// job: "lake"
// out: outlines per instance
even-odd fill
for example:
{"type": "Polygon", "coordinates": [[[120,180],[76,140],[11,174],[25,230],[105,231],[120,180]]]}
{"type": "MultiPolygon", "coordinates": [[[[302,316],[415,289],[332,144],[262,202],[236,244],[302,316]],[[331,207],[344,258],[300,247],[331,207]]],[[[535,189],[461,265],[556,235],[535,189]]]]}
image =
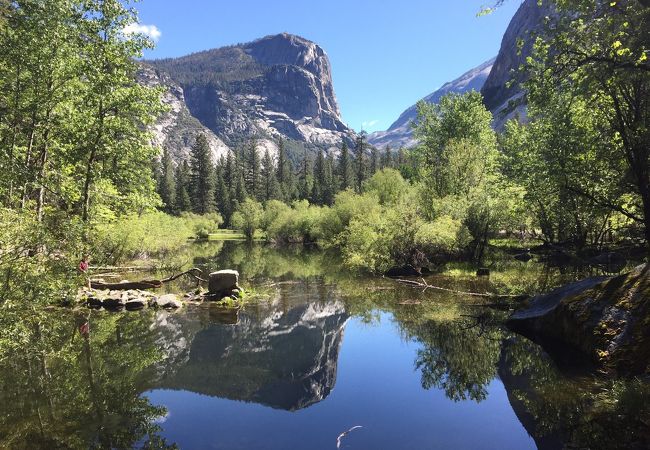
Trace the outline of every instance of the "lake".
{"type": "MultiPolygon", "coordinates": [[[[482,298],[402,285],[387,279],[352,276],[345,271],[335,254],[298,248],[282,250],[236,242],[212,242],[187,247],[187,264],[208,271],[227,268],[240,270],[242,285],[256,296],[239,311],[225,311],[212,305],[189,305],[178,312],[150,311],[116,313],[56,308],[4,314],[0,325],[12,331],[12,340],[0,341],[0,448],[24,449],[45,448],[322,449],[480,449],[643,448],[648,441],[647,384],[638,380],[614,381],[603,379],[575,358],[552,359],[537,345],[508,331],[502,324],[509,313],[482,298]],[[79,330],[88,322],[88,334],[79,330]]],[[[478,278],[463,264],[451,265],[444,274],[427,277],[429,284],[460,291],[481,292],[539,292],[584,275],[579,271],[505,259],[493,261],[491,278],[478,278]]],[[[193,280],[185,279],[165,288],[171,292],[187,292],[197,287],[193,280]]]]}

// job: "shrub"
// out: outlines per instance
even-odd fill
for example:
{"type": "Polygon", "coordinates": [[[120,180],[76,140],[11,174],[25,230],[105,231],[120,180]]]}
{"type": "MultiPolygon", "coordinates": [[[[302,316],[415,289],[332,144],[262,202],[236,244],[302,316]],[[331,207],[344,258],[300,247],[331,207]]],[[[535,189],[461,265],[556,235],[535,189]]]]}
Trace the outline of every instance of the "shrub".
{"type": "Polygon", "coordinates": [[[258,202],[249,198],[245,200],[239,205],[231,217],[231,221],[234,227],[242,231],[248,240],[254,239],[255,231],[261,227],[264,211],[262,205],[258,202]]]}

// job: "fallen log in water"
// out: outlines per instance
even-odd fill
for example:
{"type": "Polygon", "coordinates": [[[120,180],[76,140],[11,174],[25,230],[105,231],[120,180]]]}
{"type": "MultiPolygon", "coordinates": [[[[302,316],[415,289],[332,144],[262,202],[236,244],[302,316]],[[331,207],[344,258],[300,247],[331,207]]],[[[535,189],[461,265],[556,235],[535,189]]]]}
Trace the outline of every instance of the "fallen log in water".
{"type": "Polygon", "coordinates": [[[162,287],[166,283],[171,282],[185,275],[190,275],[199,281],[207,282],[199,276],[203,272],[196,267],[185,272],[160,280],[145,280],[133,282],[128,281],[119,283],[107,283],[100,281],[91,281],[89,286],[93,289],[102,290],[118,290],[157,289],[162,287]]]}
{"type": "Polygon", "coordinates": [[[462,295],[495,299],[499,299],[501,298],[506,299],[523,300],[529,298],[529,295],[516,295],[489,293],[479,293],[460,291],[452,289],[440,287],[428,284],[425,279],[421,279],[421,282],[411,280],[397,279],[392,278],[397,282],[415,287],[419,287],[424,288],[424,291],[430,289],[453,293],[455,294],[462,295]]]}

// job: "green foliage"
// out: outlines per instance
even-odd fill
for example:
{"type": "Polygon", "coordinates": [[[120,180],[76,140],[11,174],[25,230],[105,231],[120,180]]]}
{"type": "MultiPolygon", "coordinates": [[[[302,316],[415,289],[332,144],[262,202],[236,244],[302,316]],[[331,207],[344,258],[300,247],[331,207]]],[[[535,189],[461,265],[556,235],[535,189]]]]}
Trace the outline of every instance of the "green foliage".
{"type": "MultiPolygon", "coordinates": [[[[545,134],[551,137],[551,145],[562,150],[562,154],[555,156],[555,160],[578,163],[575,174],[569,166],[561,168],[568,179],[566,185],[572,198],[576,198],[577,210],[582,209],[581,205],[588,204],[604,213],[618,212],[631,220],[643,231],[648,250],[650,250],[650,138],[648,123],[650,119],[650,100],[647,93],[650,88],[650,64],[647,57],[650,46],[647,33],[638,32],[646,27],[650,12],[648,5],[638,1],[601,2],[594,0],[557,0],[557,16],[550,20],[544,37],[538,37],[534,54],[530,57],[526,69],[531,74],[527,86],[533,116],[540,127],[552,125],[568,129],[573,123],[577,130],[568,135],[578,146],[569,147],[557,138],[556,130],[548,129],[545,134]]],[[[585,236],[590,233],[584,229],[599,227],[586,212],[585,226],[572,233],[585,236]]],[[[602,216],[595,221],[603,222],[602,216]]],[[[543,153],[550,154],[551,148],[543,153]]]]}
{"type": "Polygon", "coordinates": [[[207,238],[209,234],[217,230],[223,220],[218,214],[214,213],[203,216],[187,213],[179,217],[173,217],[161,212],[157,212],[136,216],[126,216],[111,222],[99,224],[93,229],[90,253],[93,263],[97,265],[115,265],[134,260],[148,260],[150,264],[163,263],[182,247],[187,244],[188,239],[192,237],[207,238]]]}
{"type": "Polygon", "coordinates": [[[385,168],[375,174],[370,178],[364,182],[363,192],[374,195],[378,198],[381,205],[395,205],[400,202],[409,189],[408,183],[404,180],[399,172],[395,169],[385,168]]]}
{"type": "Polygon", "coordinates": [[[264,211],[262,205],[258,202],[250,198],[246,198],[238,207],[236,211],[233,214],[231,221],[234,227],[241,230],[249,241],[254,238],[255,232],[260,226],[264,217],[264,211]]]}

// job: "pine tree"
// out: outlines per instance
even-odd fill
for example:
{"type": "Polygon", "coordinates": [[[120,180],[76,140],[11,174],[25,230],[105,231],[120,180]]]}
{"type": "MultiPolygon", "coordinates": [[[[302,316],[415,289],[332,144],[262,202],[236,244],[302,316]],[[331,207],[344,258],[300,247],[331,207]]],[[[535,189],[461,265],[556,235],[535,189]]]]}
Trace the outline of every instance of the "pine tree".
{"type": "Polygon", "coordinates": [[[406,163],[406,159],[404,147],[400,147],[398,151],[397,158],[397,167],[399,168],[405,164],[406,163]]]}
{"type": "Polygon", "coordinates": [[[373,146],[372,148],[371,146],[370,164],[369,169],[369,176],[373,175],[380,169],[380,165],[379,156],[377,148],[373,146]]]}
{"type": "Polygon", "coordinates": [[[231,214],[230,191],[225,182],[224,173],[225,168],[223,159],[221,159],[215,170],[215,177],[216,181],[215,186],[215,203],[219,212],[225,219],[229,218],[231,214]]]}
{"type": "Polygon", "coordinates": [[[366,178],[367,174],[367,167],[365,155],[365,142],[366,134],[362,131],[358,136],[356,140],[355,151],[355,187],[357,192],[361,192],[363,182],[366,178]]]}
{"type": "Polygon", "coordinates": [[[174,170],[173,163],[169,151],[166,147],[163,151],[163,155],[161,159],[160,170],[160,176],[158,184],[158,192],[164,205],[164,210],[168,213],[172,213],[174,209],[175,205],[176,186],[175,185],[174,170]]]}
{"type": "Polygon", "coordinates": [[[257,141],[253,139],[245,149],[244,159],[245,167],[244,176],[247,192],[255,199],[260,200],[262,192],[260,178],[261,164],[257,147],[257,141]]]}
{"type": "Polygon", "coordinates": [[[312,169],[310,162],[307,156],[307,152],[305,150],[301,164],[301,168],[299,173],[298,186],[298,196],[301,200],[305,199],[309,199],[311,194],[313,182],[313,178],[312,169]]]}
{"type": "Polygon", "coordinates": [[[276,172],[273,160],[268,149],[266,149],[264,155],[262,163],[261,173],[263,188],[263,196],[262,200],[266,201],[278,198],[279,194],[278,182],[276,176],[276,172]]]}
{"type": "Polygon", "coordinates": [[[328,205],[333,204],[334,200],[337,190],[336,182],[334,174],[334,160],[331,153],[325,160],[324,174],[322,188],[323,204],[328,205]]]}
{"type": "Polygon", "coordinates": [[[193,205],[193,210],[199,214],[205,214],[214,211],[214,186],[213,167],[210,148],[205,134],[199,134],[193,147],[192,147],[190,163],[190,194],[193,205]]]}
{"type": "Polygon", "coordinates": [[[279,187],[279,195],[280,199],[286,202],[293,200],[295,191],[295,178],[293,172],[291,163],[287,158],[285,145],[283,140],[279,140],[278,145],[278,158],[276,171],[277,175],[277,180],[279,187]]]}
{"type": "Polygon", "coordinates": [[[191,210],[191,202],[189,193],[190,175],[190,168],[186,160],[177,166],[175,174],[175,183],[176,189],[174,209],[177,214],[191,210]]]}
{"type": "Polygon", "coordinates": [[[392,168],[393,165],[391,149],[390,145],[386,145],[383,156],[382,155],[382,160],[381,164],[382,168],[392,168]]]}
{"type": "Polygon", "coordinates": [[[353,186],[353,177],[352,164],[348,147],[346,142],[343,142],[340,153],[338,162],[337,173],[340,189],[341,190],[345,190],[353,186]]]}
{"type": "Polygon", "coordinates": [[[314,165],[313,176],[313,183],[311,193],[311,203],[322,205],[324,201],[324,197],[323,192],[325,188],[326,183],[325,176],[325,161],[322,149],[318,151],[318,152],[316,161],[314,165]]]}
{"type": "Polygon", "coordinates": [[[233,152],[229,151],[226,156],[224,166],[223,175],[224,181],[228,189],[231,191],[234,189],[237,177],[237,163],[235,154],[233,152]]]}

